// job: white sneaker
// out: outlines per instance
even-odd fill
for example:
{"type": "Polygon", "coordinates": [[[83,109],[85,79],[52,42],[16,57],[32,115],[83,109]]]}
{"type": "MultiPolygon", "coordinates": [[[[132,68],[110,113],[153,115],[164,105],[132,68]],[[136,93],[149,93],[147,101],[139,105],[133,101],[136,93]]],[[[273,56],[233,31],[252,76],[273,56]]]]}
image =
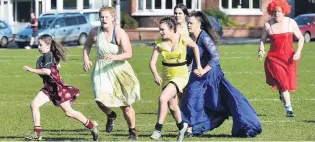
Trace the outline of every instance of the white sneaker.
{"type": "Polygon", "coordinates": [[[153,131],[152,135],[149,137],[154,140],[159,140],[161,137],[162,136],[161,131],[156,130],[154,131],[153,131]]]}
{"type": "Polygon", "coordinates": [[[177,138],[177,141],[179,142],[183,141],[184,137],[185,137],[185,133],[188,127],[188,124],[186,123],[182,124],[185,126],[180,130],[179,130],[177,138]]]}
{"type": "Polygon", "coordinates": [[[25,46],[25,49],[31,49],[31,47],[29,46],[25,46]]]}

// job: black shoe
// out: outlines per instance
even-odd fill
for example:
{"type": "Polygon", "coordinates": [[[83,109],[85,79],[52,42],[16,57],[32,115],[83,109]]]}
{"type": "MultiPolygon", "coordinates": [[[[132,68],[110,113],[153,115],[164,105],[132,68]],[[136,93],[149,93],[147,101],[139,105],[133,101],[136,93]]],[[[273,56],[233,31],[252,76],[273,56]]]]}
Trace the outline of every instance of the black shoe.
{"type": "Polygon", "coordinates": [[[134,129],[135,130],[131,130],[129,133],[128,141],[129,140],[138,140],[138,134],[139,132],[138,131],[134,129]]]}
{"type": "Polygon", "coordinates": [[[106,127],[105,131],[109,133],[112,132],[114,125],[114,120],[117,118],[115,117],[112,118],[108,117],[107,120],[106,127]]]}
{"type": "Polygon", "coordinates": [[[293,111],[287,111],[286,117],[294,117],[294,115],[293,111]]]}

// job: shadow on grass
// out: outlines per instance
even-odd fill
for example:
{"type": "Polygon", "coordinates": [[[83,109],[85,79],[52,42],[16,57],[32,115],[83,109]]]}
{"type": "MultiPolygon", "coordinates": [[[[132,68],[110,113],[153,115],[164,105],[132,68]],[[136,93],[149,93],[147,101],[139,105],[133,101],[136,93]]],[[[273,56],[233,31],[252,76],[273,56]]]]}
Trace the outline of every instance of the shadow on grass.
{"type": "MultiPolygon", "coordinates": [[[[0,136],[0,139],[22,139],[26,138],[23,136],[0,136]]],[[[1,140],[1,141],[2,141],[3,140],[1,140]]]]}
{"type": "Polygon", "coordinates": [[[302,122],[311,123],[315,123],[315,120],[305,120],[302,122]]]}
{"type": "Polygon", "coordinates": [[[91,139],[80,138],[76,138],[62,137],[53,138],[49,137],[43,137],[43,140],[46,141],[91,141],[91,139]]]}
{"type": "Polygon", "coordinates": [[[268,116],[265,114],[257,114],[257,116],[268,116]]]}
{"type": "Polygon", "coordinates": [[[203,134],[205,135],[197,136],[192,136],[195,137],[208,138],[212,137],[217,138],[238,138],[236,137],[231,136],[233,135],[223,134],[203,134]]]}
{"type": "Polygon", "coordinates": [[[154,113],[150,112],[141,112],[139,113],[135,113],[141,115],[141,114],[150,115],[157,115],[157,113],[155,111],[154,113]]]}
{"type": "Polygon", "coordinates": [[[60,130],[56,129],[42,129],[43,132],[81,132],[90,131],[87,129],[75,129],[71,130],[67,129],[58,129],[60,130]]]}

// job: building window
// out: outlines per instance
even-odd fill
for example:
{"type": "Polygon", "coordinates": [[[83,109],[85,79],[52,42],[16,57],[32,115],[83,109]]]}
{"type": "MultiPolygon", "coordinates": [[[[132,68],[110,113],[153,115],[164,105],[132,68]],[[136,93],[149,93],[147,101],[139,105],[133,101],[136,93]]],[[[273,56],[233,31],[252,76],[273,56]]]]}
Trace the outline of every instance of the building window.
{"type": "Polygon", "coordinates": [[[201,0],[136,0],[137,5],[136,12],[131,15],[138,16],[158,16],[173,15],[173,9],[177,4],[182,3],[187,6],[187,7],[189,11],[196,10],[201,10],[201,0]]]}
{"type": "Polygon", "coordinates": [[[221,10],[227,14],[230,15],[262,15],[261,6],[261,4],[262,0],[220,0],[220,10],[221,10]]]}
{"type": "Polygon", "coordinates": [[[63,5],[64,9],[77,9],[77,0],[63,0],[63,5]]]}
{"type": "Polygon", "coordinates": [[[57,9],[57,4],[56,0],[51,0],[51,9],[57,9]]]}
{"type": "Polygon", "coordinates": [[[84,0],[83,3],[84,3],[83,8],[85,9],[89,9],[90,7],[89,0],[84,0]]]}

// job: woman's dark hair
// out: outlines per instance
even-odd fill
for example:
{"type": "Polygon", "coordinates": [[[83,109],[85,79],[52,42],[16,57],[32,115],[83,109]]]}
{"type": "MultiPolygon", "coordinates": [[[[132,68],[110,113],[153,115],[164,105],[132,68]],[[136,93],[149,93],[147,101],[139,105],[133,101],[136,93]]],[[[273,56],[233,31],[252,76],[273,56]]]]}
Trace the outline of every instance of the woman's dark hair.
{"type": "Polygon", "coordinates": [[[195,17],[201,24],[201,29],[205,30],[207,33],[211,38],[215,44],[216,45],[220,43],[220,37],[215,28],[212,22],[210,22],[208,18],[203,12],[199,11],[192,11],[188,17],[195,17]]]}
{"type": "Polygon", "coordinates": [[[174,30],[175,34],[176,32],[176,24],[175,20],[171,17],[164,17],[160,20],[159,24],[165,23],[169,28],[174,30]]]}
{"type": "Polygon", "coordinates": [[[180,8],[183,12],[185,15],[186,16],[190,15],[189,14],[189,13],[186,6],[182,3],[177,4],[174,8],[174,12],[176,8],[180,8]]]}
{"type": "Polygon", "coordinates": [[[46,34],[43,35],[38,38],[38,42],[40,40],[44,41],[47,45],[50,45],[50,50],[52,53],[57,64],[58,62],[59,64],[60,60],[65,61],[63,62],[67,61],[66,55],[67,49],[62,46],[61,46],[54,41],[50,35],[46,34]]]}

